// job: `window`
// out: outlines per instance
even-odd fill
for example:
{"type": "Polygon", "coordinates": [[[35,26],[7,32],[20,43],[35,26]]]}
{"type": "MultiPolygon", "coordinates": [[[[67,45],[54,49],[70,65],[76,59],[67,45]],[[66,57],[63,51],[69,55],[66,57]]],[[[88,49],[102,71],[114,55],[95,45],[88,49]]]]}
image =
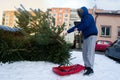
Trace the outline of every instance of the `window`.
{"type": "Polygon", "coordinates": [[[101,36],[103,36],[110,37],[110,33],[111,27],[109,26],[102,26],[101,29],[101,36]]]}
{"type": "Polygon", "coordinates": [[[65,17],[68,17],[68,14],[65,14],[65,17]]]}
{"type": "Polygon", "coordinates": [[[100,41],[97,41],[97,44],[102,44],[104,42],[100,41]]]}
{"type": "Polygon", "coordinates": [[[60,12],[59,17],[62,17],[62,14],[60,12]]]}
{"type": "Polygon", "coordinates": [[[67,18],[63,18],[65,19],[63,20],[67,22],[69,20],[67,18]]]}
{"type": "Polygon", "coordinates": [[[120,27],[118,27],[118,37],[120,37],[120,27]]]}
{"type": "Polygon", "coordinates": [[[7,22],[10,20],[6,19],[4,20],[7,22]]]}
{"type": "Polygon", "coordinates": [[[8,24],[6,21],[5,25],[7,26],[8,24]]]}
{"type": "Polygon", "coordinates": [[[119,39],[117,43],[118,43],[119,46],[120,44],[120,40],[119,39]]]}
{"type": "Polygon", "coordinates": [[[66,10],[65,10],[66,13],[70,11],[66,10]]]}
{"type": "Polygon", "coordinates": [[[57,14],[53,14],[54,18],[56,15],[57,14]]]}
{"type": "Polygon", "coordinates": [[[110,44],[110,42],[108,41],[104,41],[104,44],[110,44]]]}

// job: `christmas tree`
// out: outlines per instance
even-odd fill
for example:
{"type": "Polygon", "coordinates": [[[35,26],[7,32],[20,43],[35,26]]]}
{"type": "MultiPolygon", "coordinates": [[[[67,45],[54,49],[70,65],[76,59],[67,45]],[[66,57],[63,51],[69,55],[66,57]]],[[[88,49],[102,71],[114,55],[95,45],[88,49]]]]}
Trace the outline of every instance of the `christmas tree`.
{"type": "MultiPolygon", "coordinates": [[[[22,40],[28,42],[22,46],[23,49],[16,51],[12,52],[11,55],[7,55],[7,57],[10,56],[8,60],[8,57],[6,61],[18,61],[22,60],[37,61],[47,61],[60,64],[68,64],[70,56],[69,51],[70,48],[68,42],[67,44],[65,40],[63,35],[59,35],[63,32],[65,25],[65,24],[55,26],[55,19],[51,16],[50,16],[48,12],[44,12],[39,9],[30,9],[30,11],[27,11],[21,4],[21,8],[18,8],[16,13],[15,14],[17,19],[16,21],[17,25],[14,27],[21,28],[21,33],[24,34],[24,40],[22,40]],[[11,58],[13,59],[10,59],[11,58]]],[[[6,57],[2,58],[5,59],[6,59],[6,57]]]]}

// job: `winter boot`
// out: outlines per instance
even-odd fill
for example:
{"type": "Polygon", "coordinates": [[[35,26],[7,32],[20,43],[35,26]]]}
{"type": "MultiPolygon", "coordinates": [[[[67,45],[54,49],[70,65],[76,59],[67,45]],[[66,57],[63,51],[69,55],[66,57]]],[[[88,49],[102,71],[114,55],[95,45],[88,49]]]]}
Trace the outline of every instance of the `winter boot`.
{"type": "Polygon", "coordinates": [[[94,73],[93,69],[89,67],[85,67],[85,73],[82,75],[89,75],[93,73],[94,73]]]}

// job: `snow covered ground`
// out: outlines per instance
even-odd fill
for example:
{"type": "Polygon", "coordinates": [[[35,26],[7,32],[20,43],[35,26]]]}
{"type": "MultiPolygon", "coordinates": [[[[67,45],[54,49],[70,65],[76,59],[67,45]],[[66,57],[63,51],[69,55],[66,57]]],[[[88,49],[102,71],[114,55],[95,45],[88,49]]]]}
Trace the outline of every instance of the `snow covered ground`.
{"type": "MultiPolygon", "coordinates": [[[[15,62],[10,64],[6,63],[7,64],[0,63],[0,80],[120,80],[120,64],[108,58],[103,55],[97,54],[95,54],[95,63],[94,72],[96,72],[92,75],[88,76],[83,76],[83,72],[78,73],[76,74],[65,76],[59,76],[52,72],[52,67],[57,66],[59,65],[47,62],[40,61],[36,62],[31,62],[27,61],[21,62],[15,62]]],[[[73,64],[78,64],[78,63],[83,65],[82,54],[81,52],[75,51],[70,52],[72,53],[72,58],[75,58],[70,61],[73,64]]]]}

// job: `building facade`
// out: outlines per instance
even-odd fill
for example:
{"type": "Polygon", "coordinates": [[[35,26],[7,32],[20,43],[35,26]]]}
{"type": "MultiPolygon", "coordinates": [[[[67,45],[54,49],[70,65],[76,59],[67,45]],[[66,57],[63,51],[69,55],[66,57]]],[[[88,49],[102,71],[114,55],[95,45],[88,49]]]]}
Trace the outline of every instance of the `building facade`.
{"type": "Polygon", "coordinates": [[[70,20],[70,12],[71,14],[70,10],[72,9],[68,8],[50,8],[52,9],[48,9],[50,15],[54,17],[55,19],[55,25],[57,26],[58,25],[62,25],[64,22],[65,24],[66,25],[64,29],[67,30],[69,27],[70,22],[69,24],[70,20]]]}
{"type": "Polygon", "coordinates": [[[11,27],[15,27],[13,26],[16,25],[15,19],[16,21],[15,12],[16,11],[4,11],[3,14],[2,21],[2,25],[11,27]]]}
{"type": "Polygon", "coordinates": [[[92,14],[95,20],[96,25],[98,29],[98,35],[97,40],[108,40],[113,42],[119,38],[120,38],[120,14],[119,10],[117,11],[106,10],[100,9],[89,9],[89,13],[92,14]]]}
{"type": "MultiPolygon", "coordinates": [[[[116,11],[108,11],[100,9],[89,9],[89,13],[93,15],[95,19],[96,24],[98,29],[98,38],[96,39],[101,40],[108,40],[113,42],[118,38],[120,38],[120,10],[116,11]]],[[[48,9],[49,13],[55,18],[55,23],[56,25],[60,25],[64,23],[66,24],[64,25],[66,25],[64,30],[66,31],[68,29],[73,26],[74,26],[74,21],[80,21],[80,18],[78,17],[76,9],[64,8],[50,8],[52,9],[48,9]]],[[[2,24],[2,25],[11,27],[15,27],[13,26],[17,24],[16,23],[15,21],[17,20],[15,16],[15,11],[4,11],[3,15],[2,24]]],[[[72,34],[70,34],[67,38],[66,37],[67,41],[73,42],[74,37],[74,33],[72,34]]]]}
{"type": "Polygon", "coordinates": [[[99,34],[98,32],[98,40],[108,40],[113,42],[118,38],[120,38],[120,13],[115,13],[111,12],[113,13],[107,12],[96,12],[96,23],[98,30],[99,34]]]}

